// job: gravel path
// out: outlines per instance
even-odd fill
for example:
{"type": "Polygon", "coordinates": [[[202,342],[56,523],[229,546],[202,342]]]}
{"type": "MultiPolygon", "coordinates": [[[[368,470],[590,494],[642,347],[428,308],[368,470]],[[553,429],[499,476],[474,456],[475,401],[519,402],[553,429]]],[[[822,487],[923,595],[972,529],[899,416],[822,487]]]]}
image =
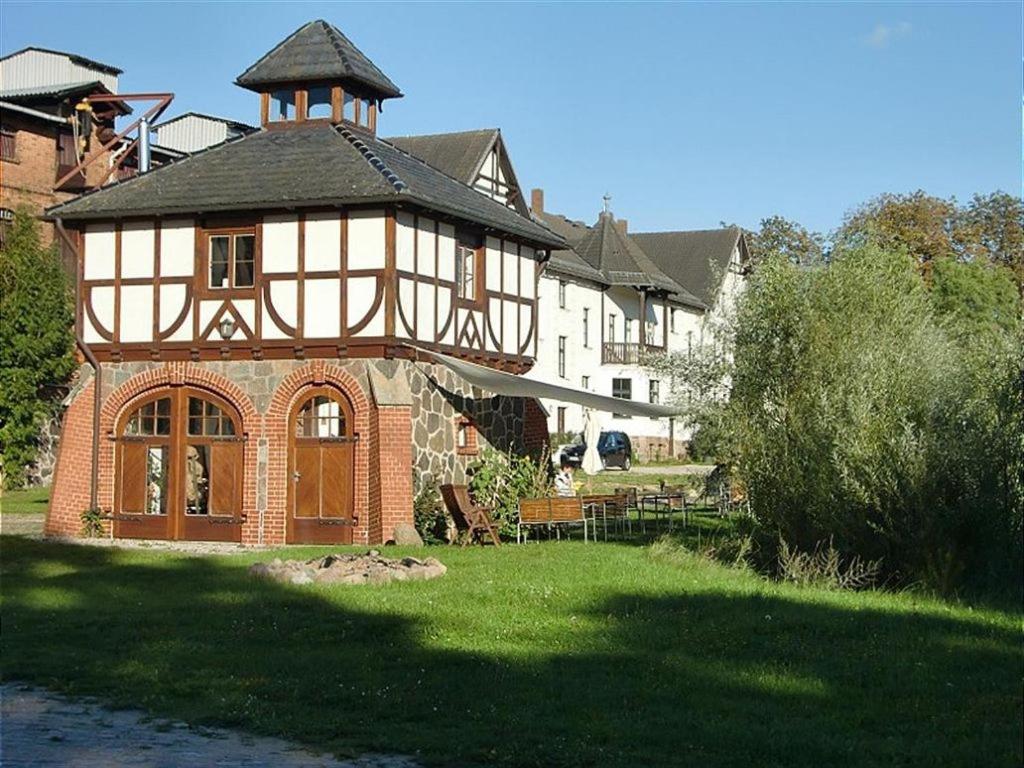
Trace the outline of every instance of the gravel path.
{"type": "Polygon", "coordinates": [[[639,474],[676,475],[707,475],[714,469],[714,465],[694,464],[677,464],[675,465],[633,465],[630,471],[639,474]]]}
{"type": "Polygon", "coordinates": [[[7,535],[34,536],[42,536],[45,519],[45,513],[31,513],[0,514],[0,533],[7,535]]]}
{"type": "Polygon", "coordinates": [[[223,729],[193,728],[182,722],[148,719],[142,712],[126,710],[116,711],[108,710],[89,700],[72,700],[19,684],[1,684],[2,714],[0,741],[0,764],[6,768],[164,768],[206,767],[219,768],[416,768],[419,764],[409,758],[383,755],[367,755],[351,761],[339,761],[329,756],[315,754],[283,740],[253,736],[223,729]]]}

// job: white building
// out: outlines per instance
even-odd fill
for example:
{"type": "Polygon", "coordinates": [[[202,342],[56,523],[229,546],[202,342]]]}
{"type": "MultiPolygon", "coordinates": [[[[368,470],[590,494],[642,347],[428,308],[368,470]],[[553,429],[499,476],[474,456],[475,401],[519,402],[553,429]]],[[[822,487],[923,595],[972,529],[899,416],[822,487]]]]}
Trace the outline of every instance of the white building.
{"type": "Polygon", "coordinates": [[[157,146],[183,153],[190,154],[231,139],[235,139],[256,131],[256,127],[237,121],[221,117],[192,112],[188,112],[163,122],[153,127],[155,142],[157,146]]]}
{"type": "MultiPolygon", "coordinates": [[[[535,366],[527,375],[531,378],[636,401],[658,403],[668,394],[668,383],[653,377],[640,363],[644,352],[686,352],[709,340],[714,318],[731,306],[742,287],[743,266],[747,259],[747,247],[741,231],[736,227],[713,230],[629,234],[626,220],[616,221],[610,211],[603,212],[592,227],[543,210],[543,191],[534,189],[531,200],[534,216],[560,235],[573,247],[553,253],[539,280],[538,347],[535,366]]],[[[649,459],[681,453],[689,436],[673,419],[623,416],[595,411],[603,429],[625,431],[631,438],[635,454],[649,459]]],[[[545,400],[551,435],[582,432],[585,408],[567,403],[545,400]]]]}

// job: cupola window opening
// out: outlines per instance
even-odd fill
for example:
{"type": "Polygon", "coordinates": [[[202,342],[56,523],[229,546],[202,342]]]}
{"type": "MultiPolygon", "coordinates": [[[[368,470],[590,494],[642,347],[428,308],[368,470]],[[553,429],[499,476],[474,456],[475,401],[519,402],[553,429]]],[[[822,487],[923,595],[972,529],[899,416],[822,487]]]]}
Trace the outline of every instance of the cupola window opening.
{"type": "Polygon", "coordinates": [[[332,88],[329,86],[313,86],[308,89],[307,98],[306,115],[307,119],[331,119],[333,115],[332,102],[332,88]]]}
{"type": "Polygon", "coordinates": [[[270,102],[269,119],[272,122],[287,121],[294,121],[296,118],[296,92],[293,90],[277,90],[270,93],[270,102]]]}

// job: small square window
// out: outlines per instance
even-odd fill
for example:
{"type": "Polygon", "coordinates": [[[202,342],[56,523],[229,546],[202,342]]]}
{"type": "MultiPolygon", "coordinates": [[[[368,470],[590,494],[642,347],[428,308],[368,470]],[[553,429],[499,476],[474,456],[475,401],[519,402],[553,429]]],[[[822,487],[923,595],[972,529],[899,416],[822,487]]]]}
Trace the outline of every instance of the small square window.
{"type": "Polygon", "coordinates": [[[471,420],[462,416],[456,422],[455,441],[457,454],[464,455],[474,455],[478,453],[478,446],[476,429],[471,420]]]}
{"type": "Polygon", "coordinates": [[[331,88],[327,86],[310,87],[307,92],[307,119],[330,119],[332,116],[332,109],[331,88]]]}

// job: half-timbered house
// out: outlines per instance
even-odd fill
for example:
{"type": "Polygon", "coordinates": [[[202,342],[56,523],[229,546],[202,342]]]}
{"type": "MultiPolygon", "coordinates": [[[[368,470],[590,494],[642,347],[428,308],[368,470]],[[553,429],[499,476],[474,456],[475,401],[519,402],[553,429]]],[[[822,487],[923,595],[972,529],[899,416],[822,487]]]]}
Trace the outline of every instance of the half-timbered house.
{"type": "Polygon", "coordinates": [[[78,257],[77,335],[88,360],[66,413],[47,532],[76,535],[83,510],[96,508],[110,536],[251,542],[387,542],[398,525],[412,523],[413,472],[442,481],[463,480],[466,464],[482,446],[528,448],[547,437],[543,413],[533,398],[485,395],[426,354],[433,351],[515,374],[529,369],[536,358],[538,274],[549,249],[564,247],[563,239],[529,217],[497,133],[482,138],[485,161],[455,175],[439,167],[437,139],[378,139],[382,103],[402,96],[397,86],[334,26],[317,20],[297,30],[241,74],[235,83],[256,93],[261,129],[49,209],[47,216],[78,257]]]}

